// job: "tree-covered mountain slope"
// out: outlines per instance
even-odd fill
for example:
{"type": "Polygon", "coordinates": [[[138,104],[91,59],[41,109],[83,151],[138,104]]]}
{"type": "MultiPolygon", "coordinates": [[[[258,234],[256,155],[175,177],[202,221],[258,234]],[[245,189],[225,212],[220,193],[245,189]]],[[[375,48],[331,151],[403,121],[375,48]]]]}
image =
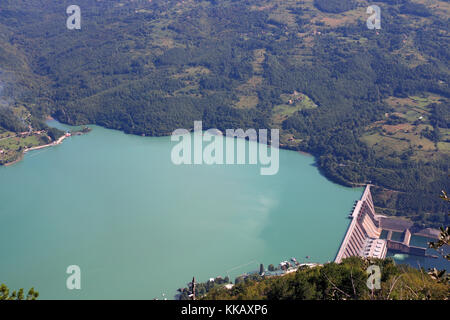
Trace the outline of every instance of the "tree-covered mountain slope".
{"type": "Polygon", "coordinates": [[[77,0],[82,16],[81,30],[68,30],[66,9],[74,1],[40,1],[5,0],[0,3],[0,68],[10,86],[21,92],[13,97],[37,116],[49,114],[66,123],[79,124],[93,123],[135,134],[164,135],[179,127],[191,128],[194,120],[203,120],[204,127],[231,128],[281,128],[283,147],[310,152],[317,157],[319,167],[326,176],[339,183],[352,186],[370,182],[375,185],[375,201],[380,213],[404,216],[428,225],[438,226],[447,220],[445,208],[435,196],[443,189],[450,189],[447,176],[450,152],[449,61],[449,2],[434,0],[335,1],[307,0],[201,0],[105,1],[77,0]],[[369,30],[366,25],[368,6],[374,4],[381,8],[381,30],[369,30]]]}

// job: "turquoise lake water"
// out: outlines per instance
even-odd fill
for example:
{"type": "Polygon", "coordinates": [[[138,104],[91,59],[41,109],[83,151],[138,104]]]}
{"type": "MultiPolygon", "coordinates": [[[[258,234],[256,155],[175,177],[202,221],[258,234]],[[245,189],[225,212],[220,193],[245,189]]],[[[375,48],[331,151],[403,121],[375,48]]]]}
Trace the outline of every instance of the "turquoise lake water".
{"type": "Polygon", "coordinates": [[[355,200],[360,198],[362,190],[342,187],[332,183],[322,176],[314,165],[314,157],[280,149],[280,170],[275,176],[261,176],[258,165],[175,166],[169,158],[174,144],[169,137],[155,138],[134,136],[92,125],[93,130],[89,134],[69,138],[61,145],[28,153],[22,161],[10,167],[0,167],[0,281],[12,288],[35,286],[43,299],[149,299],[166,297],[172,298],[177,288],[185,286],[195,276],[200,282],[219,275],[234,277],[245,272],[258,269],[259,264],[277,264],[283,260],[295,257],[301,262],[326,262],[334,259],[349,222],[347,217],[355,200]],[[66,267],[77,264],[81,269],[81,290],[67,290],[66,285],[66,267]]]}

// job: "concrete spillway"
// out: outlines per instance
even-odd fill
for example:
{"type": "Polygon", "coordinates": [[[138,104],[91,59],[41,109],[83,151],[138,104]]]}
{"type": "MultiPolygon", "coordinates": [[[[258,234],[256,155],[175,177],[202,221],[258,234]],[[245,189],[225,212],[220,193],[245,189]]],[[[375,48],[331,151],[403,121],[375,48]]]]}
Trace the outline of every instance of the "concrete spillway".
{"type": "Polygon", "coordinates": [[[350,217],[352,219],[337,255],[335,259],[335,263],[340,263],[345,258],[352,256],[370,257],[379,258],[385,258],[387,251],[387,242],[380,238],[381,230],[380,221],[375,212],[372,197],[370,190],[370,185],[367,185],[365,190],[360,200],[358,200],[350,217]]]}

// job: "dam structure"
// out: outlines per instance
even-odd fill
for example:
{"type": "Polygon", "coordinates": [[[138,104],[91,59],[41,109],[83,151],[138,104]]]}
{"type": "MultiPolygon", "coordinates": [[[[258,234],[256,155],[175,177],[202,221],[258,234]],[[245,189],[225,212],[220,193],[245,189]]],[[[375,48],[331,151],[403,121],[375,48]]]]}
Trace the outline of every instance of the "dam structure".
{"type": "Polygon", "coordinates": [[[351,256],[372,257],[382,259],[386,257],[387,249],[387,244],[386,240],[380,239],[382,229],[380,225],[380,218],[376,215],[370,189],[370,185],[367,185],[360,200],[356,202],[352,212],[349,217],[351,221],[346,234],[336,257],[335,262],[340,263],[343,259],[351,256]]]}
{"type": "MultiPolygon", "coordinates": [[[[357,201],[349,217],[351,221],[334,262],[339,263],[344,259],[353,256],[358,256],[366,258],[374,258],[385,259],[388,250],[409,254],[421,256],[426,256],[426,248],[411,246],[410,243],[412,233],[411,230],[413,223],[403,219],[394,218],[376,214],[370,189],[371,185],[367,185],[360,200],[357,201]],[[393,233],[398,233],[402,235],[401,239],[397,240],[392,239],[393,233]],[[388,233],[386,239],[381,239],[382,230],[388,233]]],[[[437,238],[436,230],[432,230],[424,229],[416,235],[427,236],[437,238]]]]}

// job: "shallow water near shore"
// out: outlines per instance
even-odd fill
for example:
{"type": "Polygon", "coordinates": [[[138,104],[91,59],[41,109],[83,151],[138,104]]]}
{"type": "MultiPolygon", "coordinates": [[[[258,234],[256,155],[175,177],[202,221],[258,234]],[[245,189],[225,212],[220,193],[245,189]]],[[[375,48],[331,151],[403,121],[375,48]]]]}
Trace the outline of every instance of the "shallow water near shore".
{"type": "MultiPolygon", "coordinates": [[[[258,269],[260,262],[267,266],[294,257],[301,262],[326,262],[334,259],[349,222],[347,217],[355,200],[360,198],[362,190],[341,187],[325,179],[314,165],[314,158],[290,151],[280,149],[280,167],[278,175],[261,177],[259,167],[253,165],[175,166],[170,159],[171,150],[175,143],[168,137],[154,138],[127,135],[118,131],[92,126],[92,133],[67,139],[60,145],[27,153],[22,161],[9,167],[0,167],[0,280],[11,288],[36,287],[42,299],[147,299],[173,297],[177,288],[182,287],[195,276],[199,282],[220,275],[234,277],[245,272],[258,269]],[[81,269],[81,290],[67,290],[66,285],[66,267],[77,264],[81,269]]],[[[51,120],[53,126],[69,128],[51,120]]]]}

